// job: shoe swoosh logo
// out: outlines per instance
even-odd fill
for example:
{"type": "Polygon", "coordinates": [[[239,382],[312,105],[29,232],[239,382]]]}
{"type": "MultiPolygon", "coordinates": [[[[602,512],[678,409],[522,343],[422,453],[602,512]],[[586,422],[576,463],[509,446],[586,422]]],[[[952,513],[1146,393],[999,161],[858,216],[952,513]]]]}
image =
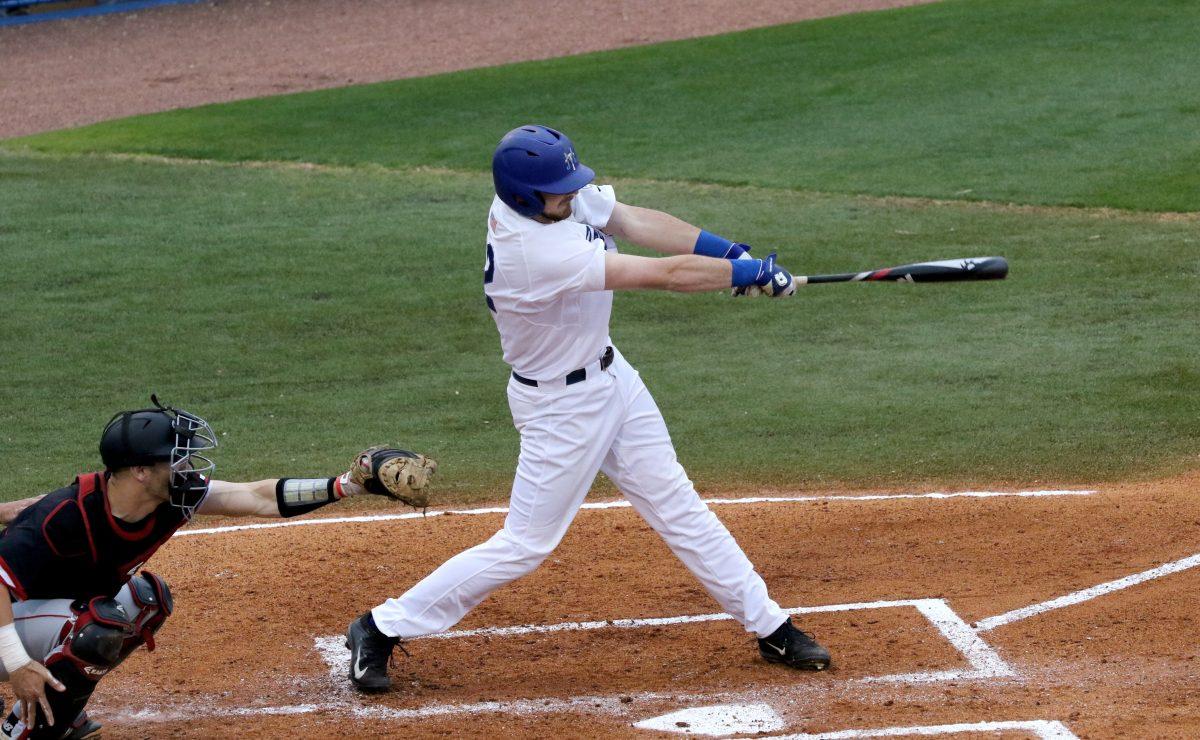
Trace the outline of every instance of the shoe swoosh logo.
{"type": "Polygon", "coordinates": [[[366,672],[366,669],[361,666],[361,654],[356,661],[353,670],[353,675],[356,680],[360,680],[366,672]]]}
{"type": "Polygon", "coordinates": [[[766,645],[779,653],[781,656],[785,654],[786,650],[786,647],[778,647],[768,642],[767,641],[766,645]]]}

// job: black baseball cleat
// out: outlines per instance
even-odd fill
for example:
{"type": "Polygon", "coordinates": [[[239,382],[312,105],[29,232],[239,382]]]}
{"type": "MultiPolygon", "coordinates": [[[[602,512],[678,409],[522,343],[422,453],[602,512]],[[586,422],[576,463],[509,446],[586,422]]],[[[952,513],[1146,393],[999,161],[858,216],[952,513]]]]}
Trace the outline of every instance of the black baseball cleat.
{"type": "Polygon", "coordinates": [[[813,636],[796,628],[790,618],[769,636],[758,640],[759,649],[763,658],[772,663],[781,663],[797,669],[819,671],[828,668],[831,662],[830,652],[816,642],[813,636]]]}
{"type": "Polygon", "coordinates": [[[369,610],[350,624],[347,633],[346,646],[350,651],[350,679],[355,686],[361,690],[370,692],[387,690],[391,683],[387,673],[388,663],[394,649],[399,642],[398,638],[387,636],[378,629],[369,610]]]}

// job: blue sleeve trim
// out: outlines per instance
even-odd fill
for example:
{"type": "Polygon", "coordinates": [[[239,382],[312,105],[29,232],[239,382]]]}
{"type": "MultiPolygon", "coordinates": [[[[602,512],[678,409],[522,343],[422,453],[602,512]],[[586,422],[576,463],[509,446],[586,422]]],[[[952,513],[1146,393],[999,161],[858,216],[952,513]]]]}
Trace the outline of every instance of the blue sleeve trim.
{"type": "Polygon", "coordinates": [[[737,258],[737,254],[729,254],[735,245],[729,240],[715,234],[702,230],[695,243],[693,254],[717,258],[737,258]]]}

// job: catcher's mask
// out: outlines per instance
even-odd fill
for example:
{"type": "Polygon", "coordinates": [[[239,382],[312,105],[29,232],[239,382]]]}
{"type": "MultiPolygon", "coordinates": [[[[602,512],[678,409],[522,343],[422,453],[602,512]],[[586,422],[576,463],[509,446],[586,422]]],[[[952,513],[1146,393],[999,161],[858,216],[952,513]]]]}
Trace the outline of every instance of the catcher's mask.
{"type": "Polygon", "coordinates": [[[219,446],[214,433],[206,420],[188,412],[162,405],[155,395],[151,395],[152,408],[117,413],[106,425],[100,441],[100,453],[106,468],[111,471],[137,465],[150,465],[165,461],[170,463],[171,474],[168,488],[170,504],[182,510],[186,518],[191,517],[208,492],[210,475],[216,464],[202,453],[219,446]]]}

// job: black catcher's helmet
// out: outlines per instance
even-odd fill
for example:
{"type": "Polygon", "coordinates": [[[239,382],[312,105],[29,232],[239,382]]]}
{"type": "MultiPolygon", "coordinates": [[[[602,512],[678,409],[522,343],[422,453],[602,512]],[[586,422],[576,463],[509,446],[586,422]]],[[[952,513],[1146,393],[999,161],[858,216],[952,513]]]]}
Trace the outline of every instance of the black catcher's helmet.
{"type": "Polygon", "coordinates": [[[210,475],[216,465],[202,453],[217,447],[215,435],[206,421],[194,414],[162,405],[156,396],[152,395],[153,408],[118,413],[112,418],[103,431],[99,447],[102,460],[110,471],[137,465],[150,465],[165,461],[171,464],[169,491],[171,504],[180,508],[189,519],[207,494],[210,475]]]}

